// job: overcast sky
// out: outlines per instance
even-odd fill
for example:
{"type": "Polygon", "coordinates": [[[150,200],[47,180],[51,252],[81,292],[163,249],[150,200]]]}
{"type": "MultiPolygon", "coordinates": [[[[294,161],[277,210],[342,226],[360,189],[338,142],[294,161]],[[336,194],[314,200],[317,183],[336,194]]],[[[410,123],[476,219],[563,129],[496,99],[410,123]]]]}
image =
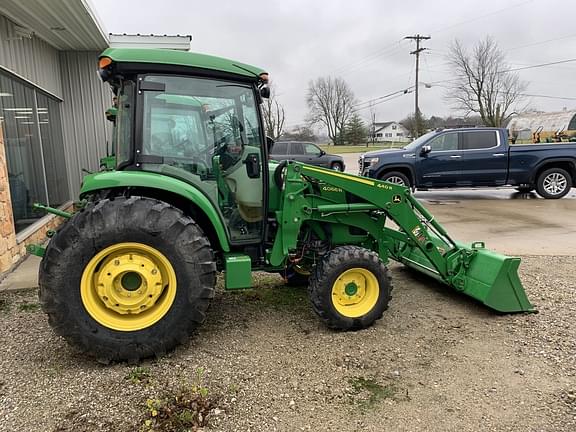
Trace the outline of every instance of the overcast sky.
{"type": "MultiPolygon", "coordinates": [[[[418,33],[432,37],[422,45],[430,49],[421,58],[421,83],[434,82],[452,78],[445,57],[450,44],[456,37],[466,46],[472,46],[487,35],[493,36],[514,68],[576,58],[576,30],[573,25],[576,14],[576,0],[485,0],[481,1],[427,0],[398,1],[388,0],[268,0],[264,1],[242,0],[199,1],[193,0],[163,0],[154,3],[135,0],[91,0],[108,33],[192,34],[192,51],[227,57],[258,66],[268,71],[278,91],[278,99],[285,106],[288,127],[302,123],[307,113],[305,97],[309,81],[321,76],[339,76],[347,81],[359,101],[369,100],[412,86],[414,82],[414,56],[409,54],[415,44],[402,38],[418,33]]],[[[571,100],[533,97],[529,101],[531,108],[548,111],[576,108],[576,62],[523,70],[518,72],[529,84],[527,94],[575,98],[571,100]]],[[[414,110],[414,94],[407,94],[374,106],[377,121],[400,120],[414,110]]],[[[420,109],[426,116],[455,114],[443,98],[445,89],[439,85],[420,89],[420,109]]],[[[361,114],[368,120],[370,110],[362,110],[361,114]]]]}

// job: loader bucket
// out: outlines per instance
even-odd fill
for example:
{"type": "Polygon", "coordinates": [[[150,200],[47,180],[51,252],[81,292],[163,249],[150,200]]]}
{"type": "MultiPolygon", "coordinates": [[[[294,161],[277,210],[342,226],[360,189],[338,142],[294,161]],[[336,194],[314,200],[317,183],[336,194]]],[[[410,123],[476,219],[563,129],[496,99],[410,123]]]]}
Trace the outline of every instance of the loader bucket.
{"type": "Polygon", "coordinates": [[[418,248],[407,248],[403,253],[400,261],[406,265],[428,275],[481,302],[487,306],[499,312],[507,313],[518,312],[535,312],[534,308],[529,301],[527,297],[517,272],[521,259],[514,257],[508,257],[489,250],[475,244],[472,247],[458,243],[459,248],[475,251],[474,254],[460,281],[444,281],[423,253],[418,248]]]}
{"type": "Polygon", "coordinates": [[[480,301],[490,308],[503,313],[520,312],[535,312],[534,308],[529,301],[518,275],[518,270],[521,259],[516,257],[508,257],[486,249],[480,248],[476,252],[465,274],[464,293],[480,301]]]}

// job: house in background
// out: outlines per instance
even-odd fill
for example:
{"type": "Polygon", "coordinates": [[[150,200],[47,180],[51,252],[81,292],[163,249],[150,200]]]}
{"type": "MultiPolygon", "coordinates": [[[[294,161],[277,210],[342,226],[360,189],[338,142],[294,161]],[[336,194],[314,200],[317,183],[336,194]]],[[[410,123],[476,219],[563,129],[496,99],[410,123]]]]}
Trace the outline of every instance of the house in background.
{"type": "Polygon", "coordinates": [[[409,130],[407,129],[399,123],[395,122],[374,122],[374,133],[376,142],[409,142],[412,140],[409,136],[409,130]]]}
{"type": "Polygon", "coordinates": [[[0,276],[25,256],[27,244],[44,240],[46,231],[53,228],[59,223],[59,219],[34,208],[32,203],[39,202],[65,210],[70,209],[79,189],[85,170],[93,171],[99,169],[99,158],[106,154],[107,142],[111,141],[111,124],[105,118],[105,112],[112,102],[112,91],[99,78],[96,71],[99,54],[109,46],[153,47],[189,50],[191,36],[121,35],[110,35],[106,33],[89,0],[0,0],[0,276]]]}

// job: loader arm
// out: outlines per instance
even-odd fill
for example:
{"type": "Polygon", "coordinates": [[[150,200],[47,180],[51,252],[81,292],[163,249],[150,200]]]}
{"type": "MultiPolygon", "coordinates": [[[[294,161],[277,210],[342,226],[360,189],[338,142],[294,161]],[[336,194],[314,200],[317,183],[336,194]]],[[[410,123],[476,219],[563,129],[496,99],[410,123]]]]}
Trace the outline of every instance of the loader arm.
{"type": "MultiPolygon", "coordinates": [[[[290,161],[279,169],[285,169],[280,210],[275,213],[279,227],[273,247],[268,258],[271,265],[279,265],[295,253],[303,225],[315,221],[325,224],[344,225],[358,228],[366,232],[367,236],[362,245],[377,252],[383,261],[393,259],[428,275],[482,302],[493,309],[503,312],[533,311],[533,307],[528,300],[517,273],[520,259],[501,255],[486,249],[481,241],[468,246],[454,241],[445,230],[434,218],[411,194],[409,189],[387,182],[365,178],[290,161]],[[319,183],[341,190],[348,199],[330,200],[317,193],[319,183]],[[389,226],[388,220],[392,220],[397,227],[389,226]]],[[[333,241],[336,245],[339,239],[334,237],[333,241]]]]}

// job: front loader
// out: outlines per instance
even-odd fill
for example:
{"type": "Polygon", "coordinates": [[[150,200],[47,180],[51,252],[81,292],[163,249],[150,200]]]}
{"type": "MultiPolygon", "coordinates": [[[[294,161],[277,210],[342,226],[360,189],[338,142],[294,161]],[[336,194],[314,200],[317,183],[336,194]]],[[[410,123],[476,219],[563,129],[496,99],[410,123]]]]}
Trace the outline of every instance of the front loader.
{"type": "Polygon", "coordinates": [[[391,285],[386,265],[390,258],[418,270],[500,312],[533,311],[517,274],[520,260],[488,251],[480,241],[468,246],[455,241],[415,198],[402,186],[293,162],[277,162],[268,160],[270,141],[265,137],[260,108],[261,99],[268,96],[267,73],[255,67],[220,58],[184,52],[141,49],[107,49],[99,59],[99,75],[112,86],[117,102],[113,115],[115,155],[107,158],[104,171],[86,176],[81,187],[79,208],[52,237],[46,249],[34,248],[35,253],[43,256],[39,278],[41,303],[54,329],[72,344],[100,360],[134,360],[162,354],[188,338],[193,329],[203,322],[214,294],[217,272],[223,272],[226,290],[251,288],[253,271],[267,271],[282,274],[288,284],[307,284],[313,309],[330,328],[347,330],[367,328],[380,318],[389,305],[391,285]]]}

